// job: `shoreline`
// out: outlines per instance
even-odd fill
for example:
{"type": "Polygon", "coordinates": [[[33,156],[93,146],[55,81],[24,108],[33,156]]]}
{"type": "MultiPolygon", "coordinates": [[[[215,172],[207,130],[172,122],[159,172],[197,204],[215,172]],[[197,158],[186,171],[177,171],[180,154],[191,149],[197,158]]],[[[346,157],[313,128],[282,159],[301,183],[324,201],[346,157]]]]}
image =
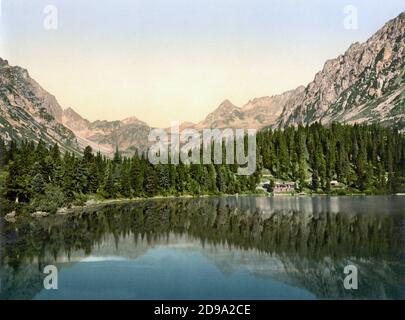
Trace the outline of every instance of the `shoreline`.
{"type": "Polygon", "coordinates": [[[136,203],[159,200],[180,199],[213,198],[224,197],[247,197],[270,198],[297,197],[309,197],[307,198],[316,197],[358,197],[360,196],[365,197],[388,196],[405,196],[405,193],[387,194],[364,194],[358,193],[342,195],[321,193],[303,194],[295,193],[297,194],[285,193],[270,194],[256,193],[244,193],[242,194],[232,194],[210,195],[201,195],[159,196],[140,198],[126,198],[112,199],[94,200],[90,199],[85,204],[68,207],[61,207],[54,213],[43,211],[38,211],[24,214],[13,211],[0,218],[9,223],[16,223],[18,218],[32,218],[36,219],[53,216],[64,216],[82,211],[91,210],[104,207],[109,205],[131,203],[136,203]]]}

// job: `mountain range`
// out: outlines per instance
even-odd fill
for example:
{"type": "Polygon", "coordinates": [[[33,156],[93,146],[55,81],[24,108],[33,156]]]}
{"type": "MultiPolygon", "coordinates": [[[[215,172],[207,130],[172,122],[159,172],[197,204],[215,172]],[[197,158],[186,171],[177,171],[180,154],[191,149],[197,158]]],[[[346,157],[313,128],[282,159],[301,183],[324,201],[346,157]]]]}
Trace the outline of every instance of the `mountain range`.
{"type": "MultiPolygon", "coordinates": [[[[224,101],[200,123],[182,123],[181,128],[252,128],[279,127],[303,125],[319,122],[326,124],[333,122],[358,123],[377,123],[405,130],[405,67],[404,63],[405,41],[405,11],[397,17],[391,20],[365,42],[352,44],[346,52],[334,59],[326,61],[322,70],[316,74],[313,81],[308,84],[275,96],[255,98],[240,107],[234,105],[228,100],[224,101]]],[[[10,66],[7,60],[0,59],[0,136],[6,140],[21,140],[26,139],[36,141],[42,140],[48,143],[58,143],[65,150],[79,152],[88,144],[94,149],[110,156],[116,148],[129,155],[136,150],[144,150],[148,147],[147,137],[151,128],[148,124],[134,117],[118,121],[99,120],[92,122],[84,118],[72,108],[63,109],[55,98],[30,77],[26,69],[16,66],[10,66]]]]}

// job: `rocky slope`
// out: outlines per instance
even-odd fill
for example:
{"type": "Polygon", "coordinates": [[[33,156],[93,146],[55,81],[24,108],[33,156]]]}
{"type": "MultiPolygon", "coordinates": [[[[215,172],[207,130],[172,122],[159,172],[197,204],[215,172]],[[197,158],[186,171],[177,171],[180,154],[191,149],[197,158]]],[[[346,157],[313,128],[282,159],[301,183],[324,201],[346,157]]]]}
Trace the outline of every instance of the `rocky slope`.
{"type": "Polygon", "coordinates": [[[405,128],[405,63],[404,57],[405,49],[405,13],[401,13],[398,17],[390,21],[382,28],[364,43],[355,43],[342,55],[325,63],[323,70],[317,73],[313,81],[289,103],[285,104],[281,115],[276,122],[277,126],[304,124],[315,122],[329,123],[333,121],[352,123],[379,123],[396,126],[400,128],[405,128]]]}
{"type": "MultiPolygon", "coordinates": [[[[183,122],[180,129],[189,128],[243,128],[284,127],[289,125],[308,124],[317,121],[327,124],[333,121],[352,123],[378,123],[397,127],[405,131],[405,63],[404,59],[405,45],[405,13],[401,13],[398,17],[390,21],[369,39],[363,43],[355,43],[342,55],[325,63],[323,70],[317,73],[313,81],[305,87],[302,86],[279,95],[253,99],[240,108],[226,100],[202,121],[196,124],[183,122]]],[[[111,155],[117,147],[126,154],[131,154],[136,150],[145,150],[148,145],[148,135],[151,128],[145,123],[134,117],[118,121],[89,121],[70,108],[63,110],[55,98],[33,80],[24,68],[10,66],[6,60],[0,59],[0,136],[6,140],[18,140],[27,139],[37,141],[41,139],[50,143],[58,143],[66,150],[76,151],[89,145],[107,155],[111,155]]]]}
{"type": "Polygon", "coordinates": [[[378,123],[395,126],[401,129],[405,127],[405,67],[404,63],[405,41],[405,13],[401,13],[398,17],[390,21],[369,39],[363,43],[355,43],[342,55],[325,63],[323,70],[317,73],[313,81],[305,87],[302,86],[277,96],[257,98],[250,101],[244,106],[239,108],[226,100],[204,120],[195,125],[190,125],[186,127],[205,128],[261,128],[270,126],[277,127],[284,127],[289,125],[308,124],[318,121],[327,124],[334,121],[349,123],[378,123]]]}
{"type": "Polygon", "coordinates": [[[63,149],[75,152],[79,152],[79,147],[74,133],[60,123],[63,111],[54,96],[45,91],[42,87],[31,78],[25,69],[15,66],[10,66],[7,61],[0,58],[0,136],[7,141],[13,139],[18,141],[23,140],[31,140],[36,142],[42,140],[50,144],[59,143],[63,149]]]}
{"type": "Polygon", "coordinates": [[[281,114],[284,105],[288,104],[293,99],[304,90],[304,87],[298,87],[298,88],[279,95],[268,97],[255,98],[240,108],[234,105],[228,100],[223,101],[218,108],[207,116],[204,120],[194,126],[199,129],[204,128],[251,128],[258,129],[273,124],[281,114]]]}
{"type": "Polygon", "coordinates": [[[145,151],[148,145],[148,135],[150,131],[150,127],[145,123],[133,117],[118,121],[101,121],[99,120],[92,122],[82,117],[76,112],[71,107],[63,111],[62,123],[73,131],[78,137],[79,144],[83,146],[89,145],[107,155],[113,154],[117,147],[123,154],[132,155],[136,150],[145,151]]]}
{"type": "Polygon", "coordinates": [[[18,141],[27,140],[37,142],[41,140],[49,144],[59,143],[63,150],[79,153],[89,144],[95,151],[100,151],[106,155],[111,155],[117,147],[124,153],[132,154],[137,149],[145,150],[147,144],[147,137],[150,130],[149,126],[135,118],[130,118],[120,121],[99,121],[91,122],[83,118],[71,108],[64,110],[59,104],[55,97],[46,91],[34,80],[30,76],[27,70],[17,66],[10,66],[8,61],[0,58],[0,135],[5,141],[14,140],[18,141]]]}
{"type": "Polygon", "coordinates": [[[180,129],[189,128],[193,128],[198,130],[206,128],[246,128],[259,129],[274,124],[281,114],[285,105],[293,103],[294,99],[301,93],[304,91],[305,87],[301,86],[293,90],[288,91],[280,95],[268,96],[253,99],[241,107],[236,106],[228,100],[224,100],[215,110],[207,115],[205,119],[197,123],[185,122],[181,124],[180,129]]]}

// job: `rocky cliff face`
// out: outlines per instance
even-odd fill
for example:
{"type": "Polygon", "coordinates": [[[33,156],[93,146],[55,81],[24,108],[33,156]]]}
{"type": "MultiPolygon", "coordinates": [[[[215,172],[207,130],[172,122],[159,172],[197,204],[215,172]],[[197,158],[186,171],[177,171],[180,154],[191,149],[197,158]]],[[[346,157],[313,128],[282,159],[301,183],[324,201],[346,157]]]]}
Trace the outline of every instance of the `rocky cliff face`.
{"type": "Polygon", "coordinates": [[[203,121],[197,124],[197,128],[217,127],[244,128],[254,128],[259,129],[267,126],[280,127],[302,124],[309,124],[317,121],[326,124],[334,121],[348,123],[378,123],[397,127],[401,129],[405,127],[405,66],[404,62],[405,42],[405,13],[401,13],[398,17],[390,21],[369,39],[364,43],[355,43],[342,55],[325,63],[323,70],[317,73],[313,81],[305,87],[300,87],[277,96],[257,98],[250,101],[243,107],[238,108],[226,100],[203,121]]]}
{"type": "Polygon", "coordinates": [[[8,141],[12,139],[19,141],[25,139],[37,142],[42,140],[50,144],[58,143],[66,150],[78,152],[79,147],[74,133],[60,123],[63,112],[55,97],[47,92],[37,83],[31,78],[26,70],[22,68],[9,65],[7,61],[0,58],[0,135],[4,140],[8,141]]]}
{"type": "Polygon", "coordinates": [[[306,124],[318,121],[324,123],[335,121],[349,123],[379,123],[393,125],[401,128],[405,127],[405,67],[404,63],[405,41],[405,12],[390,21],[369,39],[364,43],[355,43],[342,55],[325,63],[323,70],[317,73],[313,81],[289,103],[284,105],[282,115],[276,120],[276,125],[280,127],[288,125],[306,124]]]}

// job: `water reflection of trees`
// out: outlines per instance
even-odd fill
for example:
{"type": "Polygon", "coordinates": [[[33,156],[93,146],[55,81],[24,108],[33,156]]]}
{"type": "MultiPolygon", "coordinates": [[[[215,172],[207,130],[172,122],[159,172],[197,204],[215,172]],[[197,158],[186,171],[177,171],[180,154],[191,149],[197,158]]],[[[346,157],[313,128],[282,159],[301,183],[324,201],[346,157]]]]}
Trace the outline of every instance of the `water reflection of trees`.
{"type": "MultiPolygon", "coordinates": [[[[61,255],[68,255],[79,250],[84,250],[85,254],[90,254],[95,245],[100,244],[107,235],[113,235],[117,246],[121,237],[133,236],[135,241],[140,238],[150,242],[155,241],[172,233],[189,235],[200,240],[202,244],[230,246],[241,249],[254,249],[280,257],[290,274],[300,286],[308,287],[321,296],[330,296],[327,292],[341,280],[341,270],[334,270],[337,265],[347,263],[348,259],[373,261],[375,267],[384,266],[388,262],[401,260],[404,247],[404,239],[400,228],[403,217],[400,213],[386,215],[330,212],[304,213],[293,210],[279,210],[268,212],[258,209],[252,210],[244,209],[225,199],[208,198],[188,199],[149,201],[132,204],[111,205],[100,208],[87,209],[65,217],[52,217],[41,220],[28,220],[17,225],[6,225],[2,240],[2,265],[17,271],[25,267],[24,263],[38,261],[38,270],[49,261],[49,255],[56,260],[61,255]],[[323,278],[325,283],[312,281],[317,277],[323,278]],[[334,283],[327,283],[331,277],[334,272],[334,283]]],[[[399,274],[390,270],[387,281],[395,283],[404,281],[395,277],[399,274]]],[[[336,287],[341,297],[347,294],[336,287]]],[[[383,281],[385,275],[379,275],[383,281]]],[[[368,266],[367,273],[372,272],[368,266]]],[[[396,291],[395,296],[402,295],[396,291]]]]}
{"type": "Polygon", "coordinates": [[[3,248],[3,262],[15,266],[24,259],[40,258],[51,253],[55,258],[59,254],[68,254],[73,251],[82,250],[89,254],[95,244],[101,242],[106,234],[112,234],[118,240],[122,236],[133,235],[136,240],[139,236],[151,241],[171,232],[181,234],[185,233],[200,239],[203,243],[231,245],[243,249],[255,249],[269,253],[295,255],[312,258],[351,256],[358,257],[398,257],[403,253],[404,241],[400,228],[402,215],[398,213],[389,215],[333,213],[327,212],[312,214],[281,210],[266,214],[258,210],[250,212],[242,211],[237,207],[229,206],[223,199],[198,199],[162,201],[149,201],[140,203],[109,206],[99,209],[87,209],[74,215],[34,221],[30,220],[16,226],[8,224],[5,228],[3,248]]]}

